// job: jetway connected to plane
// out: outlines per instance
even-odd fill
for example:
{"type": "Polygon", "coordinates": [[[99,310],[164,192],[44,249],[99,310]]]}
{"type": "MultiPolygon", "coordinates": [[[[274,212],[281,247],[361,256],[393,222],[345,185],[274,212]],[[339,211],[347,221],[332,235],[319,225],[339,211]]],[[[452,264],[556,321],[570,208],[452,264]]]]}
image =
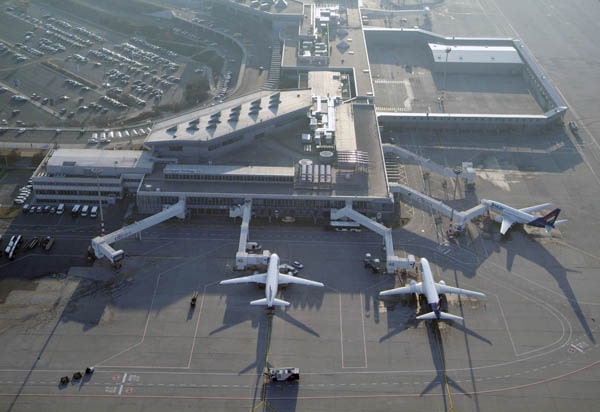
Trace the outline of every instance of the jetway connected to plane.
{"type": "Polygon", "coordinates": [[[363,226],[382,236],[384,240],[386,255],[386,272],[391,273],[398,269],[414,269],[415,263],[415,257],[409,254],[408,258],[400,258],[394,254],[394,249],[391,229],[375,221],[352,209],[352,205],[351,201],[347,201],[345,207],[341,209],[331,209],[331,220],[350,219],[363,226]]]}
{"type": "Polygon", "coordinates": [[[246,199],[244,204],[231,207],[230,210],[229,216],[233,218],[238,217],[242,217],[238,250],[236,253],[236,270],[243,270],[250,266],[255,267],[261,265],[267,265],[270,255],[270,251],[263,251],[260,253],[248,253],[249,245],[248,239],[249,231],[249,224],[251,219],[252,201],[251,199],[246,199]]]}
{"type": "Polygon", "coordinates": [[[117,263],[124,258],[124,250],[115,250],[111,244],[117,241],[137,234],[143,230],[167,220],[173,217],[177,217],[181,219],[185,218],[186,203],[185,198],[181,198],[178,202],[165,208],[163,211],[103,236],[94,237],[91,242],[91,247],[96,258],[106,257],[113,264],[117,263]]]}
{"type": "Polygon", "coordinates": [[[426,158],[420,156],[398,146],[390,144],[382,144],[382,146],[384,153],[393,153],[402,158],[416,163],[430,170],[443,176],[454,178],[458,177],[466,180],[467,184],[473,185],[475,182],[476,173],[471,162],[463,162],[461,167],[458,167],[454,169],[450,169],[437,164],[426,158]]]}
{"type": "Polygon", "coordinates": [[[397,183],[390,183],[389,188],[392,193],[398,193],[403,196],[403,200],[422,210],[430,211],[434,211],[452,220],[454,230],[459,232],[464,230],[466,223],[472,219],[483,214],[487,211],[487,207],[482,204],[476,206],[466,211],[457,211],[439,200],[430,197],[420,192],[405,185],[397,183]]]}

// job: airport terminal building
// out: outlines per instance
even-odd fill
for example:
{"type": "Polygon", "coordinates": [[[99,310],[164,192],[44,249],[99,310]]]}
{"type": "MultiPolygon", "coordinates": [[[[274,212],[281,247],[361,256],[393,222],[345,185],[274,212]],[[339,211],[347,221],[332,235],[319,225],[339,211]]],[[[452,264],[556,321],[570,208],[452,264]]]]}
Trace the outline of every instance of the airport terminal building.
{"type": "Polygon", "coordinates": [[[400,30],[372,28],[364,29],[360,9],[308,5],[285,8],[281,2],[277,13],[250,8],[232,3],[228,5],[236,15],[269,13],[269,20],[277,21],[278,15],[288,24],[297,25],[297,37],[281,39],[281,69],[284,77],[298,80],[298,88],[278,91],[261,91],[156,122],[144,143],[145,151],[132,151],[85,149],[59,149],[52,151],[34,174],[33,183],[36,201],[46,203],[78,203],[111,202],[128,197],[134,199],[141,214],[155,213],[185,197],[188,214],[208,214],[227,215],[231,207],[252,199],[253,215],[271,220],[290,217],[319,222],[328,221],[330,211],[351,204],[354,210],[385,223],[391,223],[399,216],[398,203],[390,192],[380,133],[380,123],[412,127],[440,128],[521,125],[545,126],[561,120],[567,106],[517,41],[507,40],[445,38],[419,29],[400,30]],[[524,77],[540,107],[536,114],[450,113],[413,110],[381,111],[381,101],[377,96],[366,46],[379,43],[385,45],[391,41],[406,47],[421,47],[427,56],[425,64],[431,72],[452,73],[491,73],[524,77]]]}
{"type": "Polygon", "coordinates": [[[207,214],[228,215],[230,207],[241,204],[247,199],[252,199],[254,216],[270,220],[289,217],[317,222],[328,222],[330,208],[341,209],[350,201],[356,211],[383,221],[391,221],[397,213],[393,199],[388,190],[383,154],[379,138],[376,114],[373,105],[356,102],[343,103],[338,96],[323,97],[312,93],[338,89],[339,73],[331,73],[319,77],[321,84],[319,88],[276,92],[258,92],[229,102],[223,105],[211,107],[156,123],[145,143],[146,151],[131,151],[87,149],[58,149],[50,153],[35,173],[33,180],[37,201],[47,203],[97,203],[99,196],[105,204],[134,195],[139,214],[153,214],[185,197],[188,214],[207,214]],[[279,139],[294,143],[278,160],[279,166],[264,165],[270,159],[257,159],[256,164],[234,164],[238,154],[252,147],[260,155],[279,139]]]}

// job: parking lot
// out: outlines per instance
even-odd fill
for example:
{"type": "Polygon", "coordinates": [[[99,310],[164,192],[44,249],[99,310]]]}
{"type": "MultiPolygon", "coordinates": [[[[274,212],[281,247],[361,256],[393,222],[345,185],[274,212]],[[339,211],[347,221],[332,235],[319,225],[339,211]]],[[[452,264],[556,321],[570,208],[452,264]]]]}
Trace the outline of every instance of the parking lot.
{"type": "MultiPolygon", "coordinates": [[[[219,82],[221,90],[226,89],[236,63],[240,65],[240,58],[233,53],[220,57],[231,67],[222,73],[211,73],[202,61],[202,53],[213,44],[218,47],[218,36],[212,39],[209,31],[202,43],[189,41],[185,46],[186,56],[139,36],[123,36],[94,27],[88,27],[61,14],[29,15],[11,11],[0,15],[0,23],[5,30],[0,29],[0,63],[3,68],[0,72],[1,100],[3,110],[0,114],[6,127],[34,127],[40,125],[70,127],[82,125],[104,127],[159,110],[164,111],[183,106],[185,85],[210,75],[219,82]],[[193,55],[201,56],[192,60],[193,55]]],[[[219,99],[225,98],[225,93],[221,93],[219,99]]],[[[219,94],[219,88],[213,94],[219,94]]]]}
{"type": "MultiPolygon", "coordinates": [[[[3,252],[0,258],[0,278],[5,279],[12,274],[18,273],[20,279],[33,279],[55,272],[61,273],[73,265],[89,265],[87,258],[87,248],[90,243],[90,239],[100,234],[100,211],[96,209],[96,217],[91,217],[93,204],[89,205],[87,216],[82,216],[80,211],[76,217],[71,212],[71,206],[65,206],[63,214],[57,213],[59,205],[39,204],[29,197],[15,205],[15,200],[21,192],[21,188],[26,187],[27,180],[32,174],[24,170],[5,172],[1,179],[0,204],[5,217],[0,220],[0,248],[3,252]],[[15,250],[15,254],[9,259],[6,249],[11,238],[19,235],[23,236],[21,246],[15,250]],[[43,240],[48,237],[54,239],[52,246],[47,250],[43,247],[43,240]],[[26,248],[35,237],[39,241],[34,247],[26,248]],[[28,204],[27,211],[21,209],[28,204]]],[[[104,205],[103,212],[106,232],[115,230],[122,225],[123,218],[127,205],[125,201],[115,205],[104,205]]]]}

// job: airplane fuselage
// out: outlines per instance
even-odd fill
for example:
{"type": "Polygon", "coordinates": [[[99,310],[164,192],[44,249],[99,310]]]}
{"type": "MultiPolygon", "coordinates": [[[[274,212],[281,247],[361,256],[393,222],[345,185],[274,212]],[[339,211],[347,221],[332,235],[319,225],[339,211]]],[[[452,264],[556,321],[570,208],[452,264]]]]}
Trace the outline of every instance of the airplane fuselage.
{"type": "Polygon", "coordinates": [[[511,207],[502,203],[494,201],[487,200],[483,200],[482,203],[488,206],[491,211],[504,217],[510,218],[513,221],[519,223],[527,223],[535,218],[530,214],[511,207]]]}
{"type": "Polygon", "coordinates": [[[272,307],[274,299],[277,297],[278,290],[278,286],[279,260],[280,262],[279,256],[274,252],[270,257],[268,266],[267,273],[265,288],[265,295],[267,302],[267,307],[272,307]]]}
{"type": "Polygon", "coordinates": [[[427,259],[421,258],[420,262],[421,266],[421,282],[416,282],[412,279],[409,285],[387,290],[381,291],[379,295],[382,296],[415,294],[425,296],[431,311],[416,317],[419,320],[425,320],[440,319],[457,321],[462,320],[462,317],[441,311],[441,303],[440,294],[445,294],[452,293],[460,295],[479,297],[486,297],[483,293],[446,285],[442,279],[437,284],[434,280],[430,265],[427,259]]]}
{"type": "Polygon", "coordinates": [[[432,311],[435,312],[437,317],[439,318],[440,304],[440,300],[435,284],[430,266],[428,260],[425,258],[421,258],[421,265],[422,271],[421,275],[422,279],[422,286],[423,292],[432,311]]]}

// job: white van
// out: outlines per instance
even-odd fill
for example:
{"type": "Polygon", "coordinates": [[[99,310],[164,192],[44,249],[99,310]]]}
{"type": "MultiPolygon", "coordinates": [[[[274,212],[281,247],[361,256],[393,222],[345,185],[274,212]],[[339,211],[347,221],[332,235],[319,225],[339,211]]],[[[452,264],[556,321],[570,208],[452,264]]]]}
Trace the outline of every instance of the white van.
{"type": "Polygon", "coordinates": [[[57,208],[56,213],[56,214],[61,215],[64,213],[65,205],[62,203],[60,203],[57,208]]]}
{"type": "Polygon", "coordinates": [[[90,212],[90,216],[91,218],[95,218],[97,217],[98,207],[99,206],[92,206],[90,212]]]}
{"type": "Polygon", "coordinates": [[[78,204],[77,204],[73,206],[71,212],[73,217],[76,217],[79,213],[81,206],[78,204]]]}
{"type": "Polygon", "coordinates": [[[83,205],[81,209],[81,213],[80,213],[82,217],[86,217],[88,215],[89,207],[88,205],[83,205]]]}

